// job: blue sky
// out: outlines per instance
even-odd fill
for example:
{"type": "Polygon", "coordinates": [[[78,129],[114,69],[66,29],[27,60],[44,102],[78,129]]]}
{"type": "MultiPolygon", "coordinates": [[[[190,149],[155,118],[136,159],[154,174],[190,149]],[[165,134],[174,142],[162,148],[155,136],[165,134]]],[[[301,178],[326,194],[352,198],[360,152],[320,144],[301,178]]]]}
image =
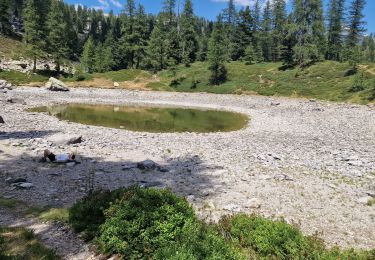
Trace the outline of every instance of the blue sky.
{"type": "MultiPolygon", "coordinates": [[[[227,6],[227,0],[193,0],[194,4],[195,12],[198,16],[202,16],[212,20],[214,20],[221,10],[227,6]]],[[[120,11],[125,0],[66,0],[64,1],[73,4],[82,4],[91,7],[100,8],[107,12],[112,9],[116,12],[120,11]]],[[[366,27],[369,32],[375,32],[375,0],[367,0],[367,4],[364,12],[365,14],[365,20],[367,23],[366,27]]],[[[136,0],[137,3],[142,3],[145,7],[147,12],[152,13],[159,13],[163,0],[136,0]]],[[[239,8],[246,5],[251,4],[255,0],[235,0],[239,8]]],[[[180,0],[181,6],[185,0],[180,0]]],[[[324,0],[326,6],[328,0],[324,0]]],[[[347,0],[348,6],[351,0],[347,0]]],[[[177,3],[179,0],[176,0],[177,3]]]]}

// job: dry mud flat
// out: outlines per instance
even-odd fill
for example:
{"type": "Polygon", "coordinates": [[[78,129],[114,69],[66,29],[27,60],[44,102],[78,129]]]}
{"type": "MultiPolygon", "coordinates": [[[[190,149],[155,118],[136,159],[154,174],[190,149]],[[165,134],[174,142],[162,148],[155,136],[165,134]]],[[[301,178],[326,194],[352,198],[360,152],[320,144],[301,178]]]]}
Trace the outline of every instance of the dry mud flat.
{"type": "Polygon", "coordinates": [[[6,123],[0,125],[0,196],[24,200],[32,205],[60,207],[72,205],[76,199],[84,196],[86,188],[92,180],[97,188],[113,189],[137,183],[149,187],[169,187],[180,195],[186,196],[203,218],[216,220],[220,215],[238,212],[253,212],[274,218],[283,218],[289,222],[299,225],[306,234],[317,234],[325,240],[328,245],[338,245],[342,247],[375,248],[375,205],[370,206],[375,192],[375,110],[365,106],[327,103],[300,99],[270,98],[266,97],[152,92],[88,89],[74,89],[67,93],[51,93],[43,89],[29,88],[19,88],[0,95],[0,114],[6,123]],[[129,105],[143,104],[220,109],[241,112],[250,116],[251,120],[246,128],[236,132],[203,134],[189,133],[163,134],[145,133],[83,125],[59,120],[46,114],[24,112],[25,108],[67,102],[74,103],[91,103],[129,105]],[[78,153],[81,165],[54,165],[37,163],[36,159],[46,147],[56,152],[73,150],[78,153]],[[135,164],[148,158],[160,164],[163,169],[139,170],[135,164]],[[34,185],[29,189],[17,189],[5,181],[14,178],[23,178],[34,185]],[[84,142],[70,146],[59,144],[54,140],[63,137],[83,136],[84,142]],[[21,98],[26,104],[6,102],[10,98],[21,98]]]}

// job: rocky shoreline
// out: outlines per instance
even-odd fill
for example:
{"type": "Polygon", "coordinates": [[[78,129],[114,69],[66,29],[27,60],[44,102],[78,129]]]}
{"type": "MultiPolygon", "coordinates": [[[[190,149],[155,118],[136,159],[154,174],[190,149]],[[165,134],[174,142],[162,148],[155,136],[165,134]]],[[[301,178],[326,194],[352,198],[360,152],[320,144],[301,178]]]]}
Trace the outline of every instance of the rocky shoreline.
{"type": "Polygon", "coordinates": [[[88,186],[93,185],[97,188],[113,189],[134,184],[150,187],[167,187],[186,197],[206,220],[216,220],[222,215],[237,212],[254,212],[272,218],[283,218],[290,223],[296,223],[307,234],[318,234],[330,246],[365,248],[375,248],[375,206],[368,205],[375,195],[375,110],[366,106],[320,102],[312,100],[249,96],[173,93],[94,89],[73,89],[69,92],[51,93],[44,89],[30,88],[16,88],[5,93],[0,93],[0,113],[6,124],[0,124],[0,196],[27,201],[31,205],[61,207],[72,205],[76,199],[84,196],[88,186]],[[251,119],[247,127],[237,132],[204,134],[190,133],[175,134],[167,133],[161,134],[145,133],[83,125],[59,120],[46,114],[25,112],[26,108],[48,105],[53,103],[90,103],[128,105],[133,104],[204,108],[228,110],[247,114],[251,119]],[[46,147],[56,152],[71,151],[77,152],[81,165],[55,165],[38,163],[37,159],[46,147]],[[33,185],[27,189],[23,189],[10,185],[9,180],[23,178],[33,185]],[[70,145],[56,141],[82,135],[83,142],[70,145]],[[149,159],[157,163],[158,167],[140,169],[136,164],[149,159]],[[9,99],[25,101],[9,103],[9,99]]]}

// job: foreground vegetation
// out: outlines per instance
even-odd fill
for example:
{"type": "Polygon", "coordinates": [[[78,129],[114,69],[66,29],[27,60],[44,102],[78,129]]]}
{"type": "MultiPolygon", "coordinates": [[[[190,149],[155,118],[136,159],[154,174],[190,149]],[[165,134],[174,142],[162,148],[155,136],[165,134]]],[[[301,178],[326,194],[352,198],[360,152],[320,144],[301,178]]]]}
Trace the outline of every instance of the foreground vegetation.
{"type": "Polygon", "coordinates": [[[168,190],[150,189],[145,189],[134,186],[129,188],[112,191],[96,191],[76,203],[70,210],[69,221],[75,230],[82,233],[87,240],[93,240],[103,252],[110,254],[117,254],[126,259],[375,259],[375,250],[369,251],[341,250],[337,248],[327,249],[321,240],[314,236],[312,237],[304,236],[297,228],[282,221],[272,221],[258,216],[241,214],[234,216],[223,217],[218,224],[207,224],[199,220],[185,199],[178,197],[168,190]]]}
{"type": "Polygon", "coordinates": [[[54,252],[46,248],[40,243],[35,235],[32,231],[21,228],[0,228],[0,259],[5,260],[28,259],[42,259],[49,260],[60,259],[54,252]]]}

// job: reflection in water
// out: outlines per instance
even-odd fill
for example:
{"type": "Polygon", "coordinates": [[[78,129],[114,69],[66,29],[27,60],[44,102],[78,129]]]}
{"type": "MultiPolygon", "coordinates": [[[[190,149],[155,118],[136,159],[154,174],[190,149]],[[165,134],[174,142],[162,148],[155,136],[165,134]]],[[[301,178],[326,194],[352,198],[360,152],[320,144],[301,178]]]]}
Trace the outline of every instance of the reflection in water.
{"type": "Polygon", "coordinates": [[[211,132],[225,132],[238,130],[242,128],[246,125],[248,120],[247,116],[242,114],[223,111],[174,108],[147,107],[100,105],[74,104],[67,105],[58,105],[50,107],[39,107],[28,110],[34,112],[46,112],[60,119],[89,125],[102,126],[114,128],[122,128],[134,131],[151,132],[200,132],[204,133],[211,132]]]}

